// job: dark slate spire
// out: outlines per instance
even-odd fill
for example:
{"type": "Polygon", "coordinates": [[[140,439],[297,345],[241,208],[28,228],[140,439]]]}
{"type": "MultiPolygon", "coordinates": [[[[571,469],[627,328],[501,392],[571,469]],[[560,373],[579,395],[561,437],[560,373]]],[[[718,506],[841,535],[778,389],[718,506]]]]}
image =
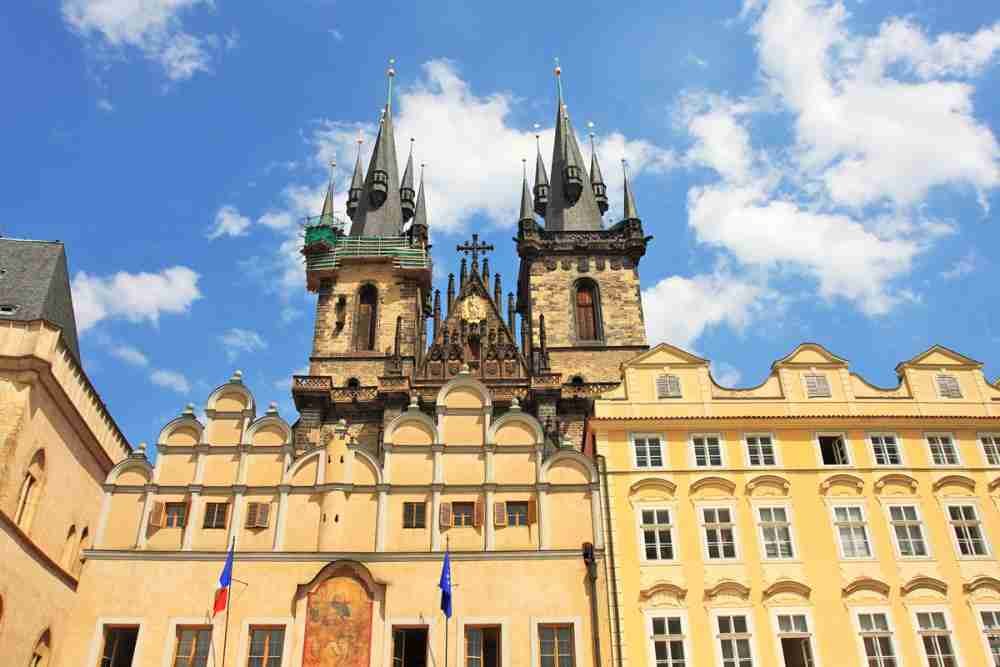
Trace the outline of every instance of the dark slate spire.
{"type": "Polygon", "coordinates": [[[522,161],[523,180],[519,221],[534,221],[532,209],[532,199],[526,175],[526,166],[525,161],[522,161]]]}
{"type": "Polygon", "coordinates": [[[609,205],[606,193],[606,187],[597,157],[594,139],[595,135],[592,129],[594,123],[588,123],[591,130],[589,135],[590,139],[592,155],[590,171],[591,181],[591,187],[593,191],[597,205],[602,215],[607,212],[609,205]]]}
{"type": "Polygon", "coordinates": [[[640,220],[637,210],[634,198],[629,182],[627,164],[623,158],[622,162],[623,166],[624,178],[624,220],[629,221],[636,221],[640,220]]]}
{"type": "Polygon", "coordinates": [[[415,211],[410,229],[410,233],[412,238],[426,244],[428,240],[428,226],[425,196],[425,190],[423,173],[425,165],[421,165],[421,172],[419,188],[416,200],[415,211]]]}
{"type": "Polygon", "coordinates": [[[357,156],[351,183],[348,193],[347,208],[348,215],[353,219],[358,208],[363,191],[364,185],[364,175],[361,162],[361,147],[363,140],[359,130],[359,136],[357,140],[357,156]]]}
{"type": "Polygon", "coordinates": [[[447,314],[449,318],[453,311],[455,296],[455,277],[454,273],[450,273],[448,278],[447,295],[447,314]]]}
{"type": "Polygon", "coordinates": [[[320,218],[320,222],[324,224],[333,224],[334,220],[334,172],[336,165],[336,161],[331,161],[330,165],[331,169],[331,174],[324,200],[320,218]]]}
{"type": "Polygon", "coordinates": [[[399,177],[391,109],[392,89],[392,81],[396,71],[391,65],[387,71],[388,85],[388,100],[383,113],[368,169],[363,190],[351,229],[350,236],[369,236],[388,237],[399,236],[403,221],[400,197],[399,177]]]}
{"type": "Polygon", "coordinates": [[[545,218],[545,229],[552,231],[567,231],[598,230],[602,228],[600,211],[591,188],[584,187],[586,174],[582,155],[563,100],[561,81],[561,69],[558,65],[555,69],[558,89],[558,101],[552,163],[552,183],[545,218]]]}
{"type": "MultiPolygon", "coordinates": [[[[536,133],[536,142],[537,156],[536,163],[535,182],[533,190],[534,198],[534,211],[539,215],[544,217],[549,199],[549,193],[550,187],[548,178],[540,149],[540,135],[536,133]]],[[[525,219],[522,215],[521,219],[525,219]]]]}
{"type": "Polygon", "coordinates": [[[400,191],[401,209],[404,222],[408,221],[413,217],[415,208],[414,201],[415,195],[413,169],[413,147],[414,139],[410,138],[410,149],[407,164],[405,168],[400,191]]]}

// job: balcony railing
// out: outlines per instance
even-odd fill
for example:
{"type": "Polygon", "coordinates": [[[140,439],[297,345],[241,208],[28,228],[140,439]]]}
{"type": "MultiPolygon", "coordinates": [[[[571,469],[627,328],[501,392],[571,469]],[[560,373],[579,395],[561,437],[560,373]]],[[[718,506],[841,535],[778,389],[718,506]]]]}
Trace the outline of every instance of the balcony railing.
{"type": "Polygon", "coordinates": [[[337,269],[345,259],[365,257],[385,257],[392,258],[397,266],[404,268],[420,269],[430,267],[430,259],[425,247],[421,244],[413,244],[408,237],[351,237],[327,233],[321,236],[311,228],[306,229],[306,246],[320,241],[331,247],[327,250],[306,253],[306,270],[337,269]]]}

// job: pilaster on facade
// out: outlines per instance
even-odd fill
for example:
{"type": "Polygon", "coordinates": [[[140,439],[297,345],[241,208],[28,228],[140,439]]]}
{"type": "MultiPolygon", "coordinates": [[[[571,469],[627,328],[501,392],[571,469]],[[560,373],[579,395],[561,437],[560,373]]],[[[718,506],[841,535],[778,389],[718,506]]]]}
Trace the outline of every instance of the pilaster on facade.
{"type": "Polygon", "coordinates": [[[104,544],[108,524],[111,511],[112,499],[112,489],[106,485],[103,494],[100,512],[93,542],[94,548],[101,548],[104,544]]]}
{"type": "Polygon", "coordinates": [[[182,548],[183,551],[190,551],[192,547],[193,536],[195,528],[195,522],[194,518],[201,515],[202,498],[200,486],[191,489],[188,513],[183,527],[182,548]]]}
{"type": "Polygon", "coordinates": [[[284,545],[287,519],[288,503],[288,498],[291,487],[288,485],[279,485],[279,501],[276,519],[273,546],[273,551],[283,551],[284,545]]]}
{"type": "Polygon", "coordinates": [[[432,510],[430,519],[431,527],[431,547],[432,551],[441,551],[441,539],[440,518],[441,496],[442,488],[437,482],[432,488],[432,510]]]}
{"type": "Polygon", "coordinates": [[[147,486],[143,498],[143,505],[136,540],[137,549],[145,549],[147,545],[147,541],[148,523],[153,501],[153,497],[156,492],[156,486],[147,486]]]}
{"type": "Polygon", "coordinates": [[[486,509],[484,518],[485,532],[485,547],[486,551],[493,551],[495,548],[495,521],[491,513],[494,506],[494,487],[487,487],[485,490],[485,507],[486,509]]]}
{"type": "Polygon", "coordinates": [[[375,552],[381,552],[385,550],[385,540],[387,516],[388,498],[389,485],[378,485],[378,491],[376,517],[376,529],[375,552]]]}

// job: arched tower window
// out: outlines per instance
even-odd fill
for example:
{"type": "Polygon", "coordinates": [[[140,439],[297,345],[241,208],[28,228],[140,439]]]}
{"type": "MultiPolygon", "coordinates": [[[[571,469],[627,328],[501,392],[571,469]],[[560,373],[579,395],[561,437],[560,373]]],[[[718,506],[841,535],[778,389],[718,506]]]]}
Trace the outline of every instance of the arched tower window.
{"type": "Polygon", "coordinates": [[[590,280],[580,280],[576,286],[574,299],[577,339],[583,341],[592,341],[601,340],[603,336],[599,307],[598,293],[596,284],[590,280]]]}
{"type": "Polygon", "coordinates": [[[39,450],[33,457],[24,476],[20,490],[15,515],[15,523],[26,533],[29,529],[38,504],[44,483],[45,461],[44,451],[39,450]]]}
{"type": "Polygon", "coordinates": [[[355,346],[358,351],[375,351],[378,293],[377,288],[373,285],[369,284],[362,287],[359,291],[355,333],[355,346]]]}

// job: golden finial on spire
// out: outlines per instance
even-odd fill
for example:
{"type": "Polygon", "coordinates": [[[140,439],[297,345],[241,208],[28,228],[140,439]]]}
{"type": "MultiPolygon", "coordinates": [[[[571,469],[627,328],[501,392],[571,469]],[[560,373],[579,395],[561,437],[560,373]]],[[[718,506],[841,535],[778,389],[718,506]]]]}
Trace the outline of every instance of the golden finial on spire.
{"type": "Polygon", "coordinates": [[[522,175],[524,180],[528,179],[527,178],[526,173],[526,164],[527,160],[524,158],[522,158],[522,175]]]}
{"type": "Polygon", "coordinates": [[[555,57],[554,60],[555,63],[554,72],[557,77],[560,77],[562,72],[558,57],[555,57]]]}
{"type": "Polygon", "coordinates": [[[595,134],[594,130],[595,124],[593,121],[588,121],[587,126],[589,130],[589,136],[591,144],[592,152],[594,151],[594,144],[595,134]]]}
{"type": "Polygon", "coordinates": [[[392,90],[392,81],[395,76],[396,72],[394,65],[395,63],[395,58],[389,58],[389,65],[386,72],[388,82],[387,86],[388,88],[386,110],[391,112],[392,90]]]}

